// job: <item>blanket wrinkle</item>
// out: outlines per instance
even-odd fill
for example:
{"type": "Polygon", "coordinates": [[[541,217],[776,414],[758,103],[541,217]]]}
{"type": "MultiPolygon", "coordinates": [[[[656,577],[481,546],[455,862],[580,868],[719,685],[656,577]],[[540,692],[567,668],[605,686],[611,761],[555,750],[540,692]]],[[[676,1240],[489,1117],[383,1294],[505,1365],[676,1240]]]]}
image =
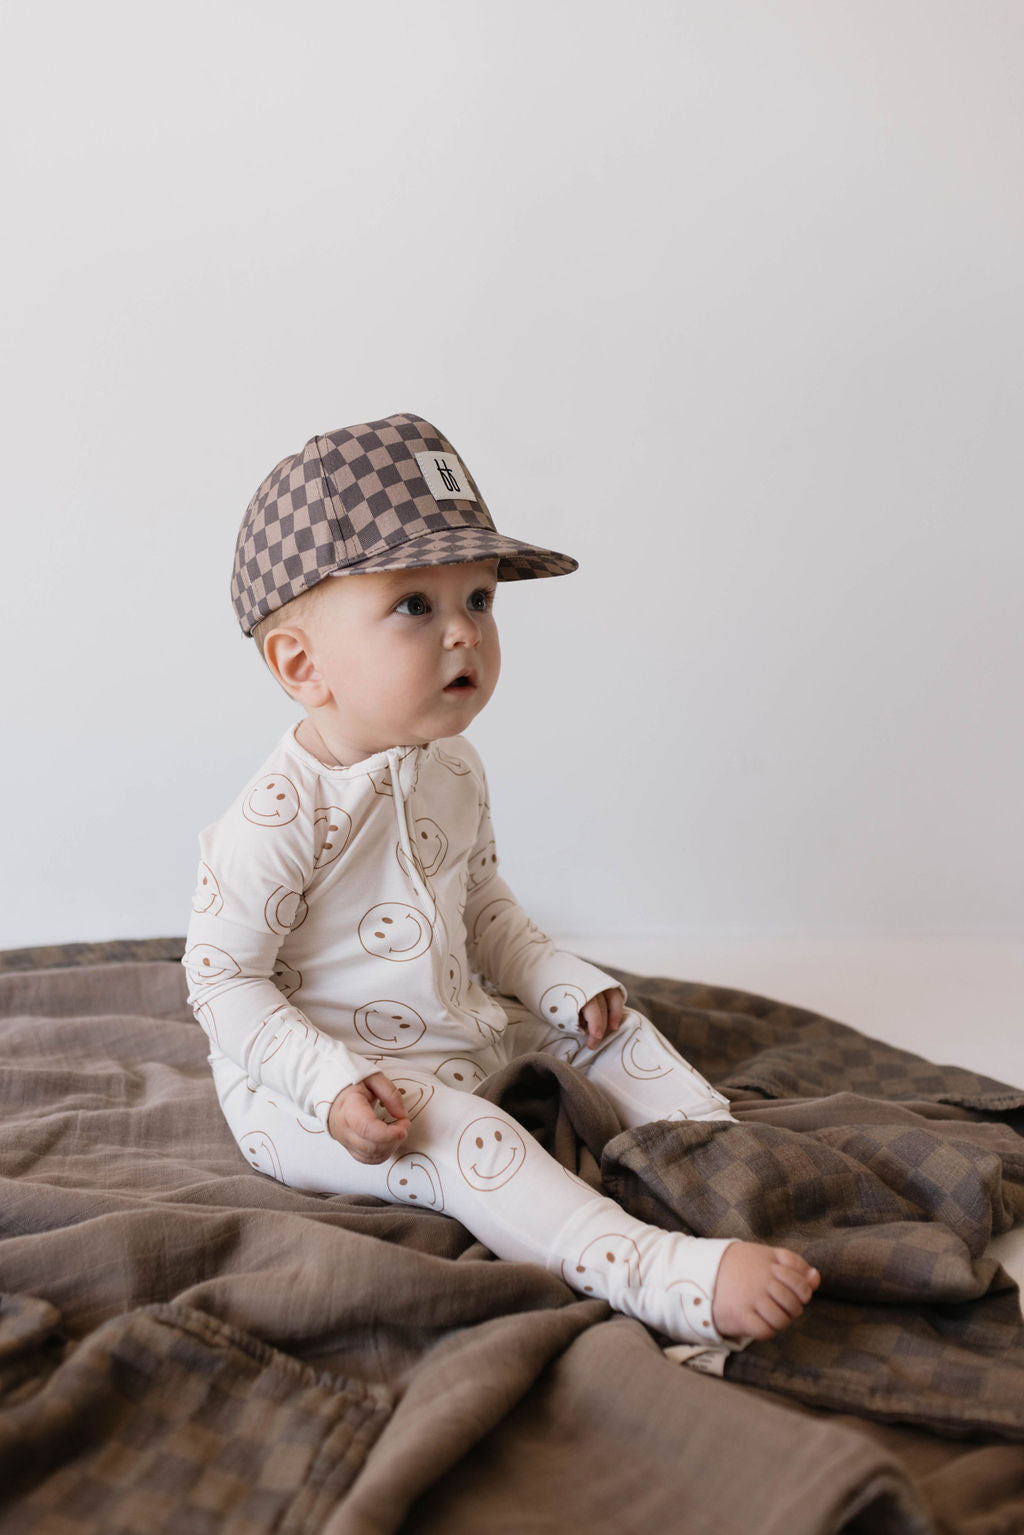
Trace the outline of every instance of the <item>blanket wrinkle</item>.
{"type": "Polygon", "coordinates": [[[537,1379],[583,1331],[608,1318],[610,1309],[601,1301],[579,1300],[560,1310],[498,1317],[460,1331],[437,1344],[408,1375],[397,1407],[351,1490],[345,1506],[331,1521],[323,1535],[376,1535],[401,1528],[417,1498],[449,1470],[462,1463],[478,1443],[502,1424],[510,1412],[531,1392],[537,1379]],[[431,1435],[423,1436],[423,1419],[431,1420],[431,1435]]]}
{"type": "MultiPolygon", "coordinates": [[[[216,1529],[231,1535],[248,1535],[252,1530],[315,1531],[344,1495],[391,1411],[387,1388],[323,1375],[208,1317],[174,1306],[152,1306],[112,1319],[81,1342],[47,1358],[31,1393],[0,1369],[0,1503],[5,1531],[42,1533],[57,1528],[112,1530],[216,1529]]],[[[57,1314],[30,1299],[10,1298],[3,1325],[13,1319],[24,1337],[32,1327],[41,1352],[57,1314]]]]}
{"type": "Polygon", "coordinates": [[[778,1125],[744,1123],[732,1125],[648,1125],[626,1134],[606,1147],[602,1173],[617,1197],[643,1211],[645,1220],[698,1235],[766,1241],[813,1251],[831,1290],[849,1281],[855,1293],[882,1300],[921,1296],[920,1284],[927,1280],[932,1298],[962,1298],[979,1292],[972,1256],[981,1255],[993,1228],[1006,1229],[1001,1166],[985,1152],[975,1158],[969,1142],[955,1147],[900,1133],[892,1143],[884,1125],[845,1136],[831,1126],[820,1139],[817,1132],[793,1133],[778,1125]],[[913,1264],[897,1261],[904,1245],[908,1255],[934,1254],[926,1275],[921,1257],[913,1264]],[[931,1171],[930,1180],[922,1177],[921,1162],[931,1171]]]}
{"type": "Polygon", "coordinates": [[[1024,1479],[1021,1319],[1017,1287],[984,1251],[987,1231],[1005,1230],[1022,1212],[1021,1092],[953,1068],[934,1067],[805,1011],[718,987],[626,977],[632,998],[716,1085],[748,1076],[761,1086],[735,1090],[737,1125],[659,1125],[624,1132],[603,1097],[559,1062],[537,1057],[488,1086],[569,1169],[676,1228],[727,1225],[813,1252],[829,1283],[797,1327],[731,1358],[720,1381],[669,1364],[649,1333],[531,1264],[498,1263],[451,1217],[364,1200],[304,1194],[246,1168],[218,1112],[201,1032],[186,1010],[182,969],[131,944],[73,968],[0,970],[0,1175],[0,1286],[14,1296],[0,1307],[1,1423],[16,1424],[48,1470],[17,1484],[0,1476],[0,1527],[77,1535],[182,1529],[173,1501],[188,1490],[189,1534],[328,1530],[330,1535],[554,1529],[621,1535],[623,1508],[639,1508],[642,1524],[724,1535],[995,1535],[980,1507],[1001,1477],[1024,1479]],[[954,1502],[930,1473],[977,1438],[1001,1458],[954,1502]],[[899,1446],[926,1441],[935,1454],[911,1480],[899,1446]],[[234,1424],[251,1398],[256,1415],[234,1453],[234,1424]],[[197,1425],[175,1418],[178,1401],[204,1404],[197,1425]],[[725,1511],[709,1503],[728,1462],[725,1511]],[[245,1507],[244,1525],[216,1512],[245,1507]]]}
{"type": "MultiPolygon", "coordinates": [[[[738,1123],[651,1123],[606,1140],[600,1166],[604,1186],[631,1214],[655,1224],[705,1237],[734,1237],[790,1246],[822,1273],[822,1290],[801,1321],[768,1343],[754,1343],[726,1363],[726,1375],[824,1406],[922,1423],[935,1432],[991,1431],[1024,1440],[1024,1326],[1015,1287],[998,1264],[982,1256],[991,1232],[1006,1230],[1024,1211],[1024,1171],[1020,1138],[1011,1129],[971,1120],[929,1120],[881,1099],[860,1119],[861,1094],[843,1091],[838,1104],[827,1096],[801,1107],[798,1130],[789,1128],[783,1107],[748,1124],[738,1104],[738,1123]],[[814,1323],[828,1318],[825,1334],[814,1323]]],[[[550,1147],[557,1123],[569,1121],[589,1149],[599,1144],[609,1125],[588,1084],[559,1062],[526,1057],[487,1090],[550,1147]]],[[[906,1086],[885,1058],[887,1080],[896,1094],[906,1086]]]]}
{"type": "MultiPolygon", "coordinates": [[[[935,1526],[897,1461],[842,1425],[803,1417],[769,1399],[683,1369],[652,1369],[657,1357],[651,1338],[637,1323],[618,1318],[584,1332],[548,1367],[535,1389],[446,1476],[416,1502],[401,1535],[520,1535],[525,1530],[561,1535],[621,1535],[622,1530],[684,1530],[693,1535],[936,1535],[935,1526]],[[520,1448],[524,1436],[530,1443],[529,1482],[523,1480],[520,1448]]],[[[370,1535],[371,1525],[352,1528],[340,1518],[330,1535],[370,1535]]]]}
{"type": "MultiPolygon", "coordinates": [[[[1024,1215],[1024,1144],[1012,1128],[968,1118],[915,1116],[905,1103],[929,1083],[946,1106],[953,1096],[970,1097],[975,1109],[1022,1101],[1021,1093],[955,1068],[938,1068],[825,1020],[803,1015],[796,1020],[808,1062],[801,1077],[815,1086],[811,1101],[785,1100],[755,1108],[749,1122],[739,1101],[736,1125],[648,1125],[624,1134],[606,1146],[601,1171],[612,1195],[639,1217],[706,1236],[731,1235],[791,1246],[822,1270],[822,1290],[800,1322],[769,1343],[756,1343],[727,1361],[726,1376],[789,1394],[808,1403],[926,1424],[934,1432],[992,1431],[1024,1439],[1024,1328],[1016,1286],[998,1265],[981,1256],[990,1234],[1007,1229],[1024,1215]],[[869,1112],[858,1113],[864,1082],[873,1083],[877,1096],[869,1112]],[[830,1082],[842,1092],[834,1098],[819,1091],[830,1082]],[[860,1083],[851,1091],[851,1060],[860,1083]]],[[[722,1053],[717,1020],[704,1020],[707,1053],[722,1053]]],[[[666,1019],[668,1036],[683,1051],[688,1043],[666,1019]]],[[[756,1024],[764,1011],[759,998],[750,1003],[756,1024]]]]}

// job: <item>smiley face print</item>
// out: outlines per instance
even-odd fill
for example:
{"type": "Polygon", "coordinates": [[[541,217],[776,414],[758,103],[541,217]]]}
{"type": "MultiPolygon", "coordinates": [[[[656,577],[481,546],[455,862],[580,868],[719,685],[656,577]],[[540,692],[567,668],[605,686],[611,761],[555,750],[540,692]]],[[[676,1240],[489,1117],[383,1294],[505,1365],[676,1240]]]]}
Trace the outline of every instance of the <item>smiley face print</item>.
{"type": "Polygon", "coordinates": [[[489,1016],[475,1009],[468,1009],[474,1024],[484,1044],[491,1046],[505,1034],[509,1021],[499,1008],[489,1016]]]}
{"type": "Polygon", "coordinates": [[[358,929],[359,941],[366,952],[377,957],[395,962],[407,962],[422,956],[430,946],[433,939],[431,924],[423,912],[404,903],[386,902],[371,908],[360,921],[358,929]]]}
{"type": "Polygon", "coordinates": [[[583,1040],[571,1034],[556,1037],[548,1043],[540,1047],[540,1052],[569,1063],[575,1060],[583,1048],[583,1040]]]}
{"type": "Polygon", "coordinates": [[[282,1004],[269,1015],[260,1026],[259,1035],[269,1029],[274,1029],[266,1041],[261,1041],[262,1060],[264,1064],[281,1050],[290,1037],[298,1037],[300,1029],[304,1039],[316,1045],[319,1041],[320,1035],[318,1030],[294,1010],[282,1004]]]}
{"type": "Polygon", "coordinates": [[[241,973],[240,967],[233,957],[224,950],[209,944],[195,944],[185,954],[185,968],[190,978],[197,984],[209,983],[233,978],[241,973]]]}
{"type": "MultiPolygon", "coordinates": [[[[419,757],[407,766],[408,760],[415,749],[409,747],[399,759],[399,771],[402,777],[402,787],[407,795],[413,793],[417,785],[419,776],[419,757]]],[[[370,770],[366,775],[375,794],[380,796],[393,797],[394,789],[390,765],[370,770]]]]}
{"type": "Polygon", "coordinates": [[[416,820],[413,827],[413,848],[420,867],[424,873],[429,876],[436,874],[443,864],[448,851],[448,838],[437,822],[430,818],[423,817],[416,820]]]}
{"type": "Polygon", "coordinates": [[[222,910],[224,903],[218,882],[211,868],[204,862],[200,862],[197,879],[197,883],[192,903],[192,910],[198,914],[218,915],[222,910]]]}
{"type": "Polygon", "coordinates": [[[285,997],[289,998],[300,989],[302,982],[302,975],[279,959],[275,963],[271,979],[285,997]]]}
{"type": "Polygon", "coordinates": [[[540,1014],[544,1020],[563,1030],[576,1030],[579,1026],[579,1014],[587,999],[585,993],[580,987],[566,983],[549,987],[541,997],[539,1007],[540,1014]]]}
{"type": "Polygon", "coordinates": [[[438,917],[438,906],[432,890],[427,882],[427,877],[419,862],[415,845],[411,850],[412,854],[411,859],[399,843],[395,849],[398,865],[425,907],[428,920],[432,928],[438,917]]]}
{"type": "Polygon", "coordinates": [[[693,1333],[698,1335],[703,1332],[713,1333],[715,1331],[711,1304],[707,1292],[694,1282],[682,1280],[671,1283],[667,1286],[667,1291],[678,1297],[686,1322],[693,1333]]]}
{"type": "Polygon", "coordinates": [[[481,1066],[469,1058],[454,1056],[445,1060],[435,1069],[434,1074],[447,1086],[469,1091],[485,1079],[486,1073],[481,1066]]]}
{"type": "Polygon", "coordinates": [[[639,1287],[641,1280],[640,1254],[635,1242],[627,1236],[614,1233],[606,1233],[594,1239],[583,1248],[575,1263],[568,1261],[562,1263],[563,1278],[574,1288],[588,1294],[595,1293],[605,1297],[615,1289],[639,1287]]]}
{"type": "Polygon", "coordinates": [[[245,818],[256,826],[272,829],[290,824],[298,816],[300,805],[298,791],[295,785],[286,775],[273,773],[258,781],[242,804],[242,812],[245,818]]]}
{"type": "Polygon", "coordinates": [[[627,1075],[639,1080],[654,1080],[669,1076],[676,1070],[679,1064],[658,1041],[655,1037],[641,1029],[634,1029],[624,1034],[621,1052],[622,1065],[627,1075]]]}
{"type": "MultiPolygon", "coordinates": [[[[266,1065],[283,1047],[289,1037],[290,1031],[286,1026],[278,1026],[263,1047],[262,1065],[266,1065]]],[[[267,1020],[261,1027],[261,1032],[267,1029],[271,1020],[267,1020]]],[[[277,1013],[271,1016],[276,1017],[277,1013]]]]}
{"type": "Polygon", "coordinates": [[[492,839],[481,849],[477,850],[468,865],[468,887],[471,892],[482,885],[497,872],[498,860],[495,843],[492,839]]]}
{"type": "Polygon", "coordinates": [[[393,797],[393,786],[389,767],[372,771],[367,775],[375,793],[381,796],[388,796],[393,797]]]}
{"type": "Polygon", "coordinates": [[[395,1200],[440,1212],[444,1210],[444,1193],[438,1169],[430,1157],[421,1152],[410,1152],[396,1159],[390,1166],[387,1177],[387,1187],[395,1200]]]}
{"type": "Polygon", "coordinates": [[[435,744],[434,751],[437,761],[451,772],[455,776],[464,776],[470,773],[470,768],[464,761],[445,751],[435,744]]]}
{"type": "Polygon", "coordinates": [[[378,999],[360,1008],[354,1014],[355,1027],[362,1039],[377,1049],[400,1051],[410,1048],[421,1039],[426,1030],[426,1025],[419,1013],[404,1003],[391,999],[378,999]]]}
{"type": "Polygon", "coordinates": [[[449,1001],[458,1005],[462,990],[462,966],[457,956],[449,951],[447,958],[445,970],[449,1001]]]}
{"type": "Polygon", "coordinates": [[[275,1179],[280,1182],[284,1182],[281,1158],[273,1139],[265,1131],[257,1130],[247,1133],[239,1142],[240,1148],[250,1165],[258,1171],[275,1179]]]}
{"type": "Polygon", "coordinates": [[[500,897],[488,903],[477,915],[474,922],[471,938],[474,945],[478,943],[492,924],[501,917],[503,913],[515,906],[514,900],[508,897],[500,897]]]}
{"type": "Polygon", "coordinates": [[[433,1096],[435,1090],[433,1084],[417,1078],[394,1076],[390,1079],[401,1096],[406,1115],[410,1122],[419,1115],[433,1096]]]}
{"type": "Polygon", "coordinates": [[[463,1131],[458,1141],[457,1158],[460,1172],[471,1188],[480,1192],[489,1192],[505,1186],[521,1169],[526,1159],[526,1146],[522,1136],[514,1125],[496,1116],[484,1116],[472,1121],[463,1131]]]}
{"type": "Polygon", "coordinates": [[[351,816],[342,808],[335,806],[317,806],[314,811],[314,869],[319,870],[331,864],[344,850],[351,835],[352,827],[351,816]]]}
{"type": "Polygon", "coordinates": [[[308,913],[308,906],[303,896],[298,892],[288,889],[283,885],[275,888],[266,901],[264,915],[269,931],[282,936],[298,929],[305,920],[308,913]]]}

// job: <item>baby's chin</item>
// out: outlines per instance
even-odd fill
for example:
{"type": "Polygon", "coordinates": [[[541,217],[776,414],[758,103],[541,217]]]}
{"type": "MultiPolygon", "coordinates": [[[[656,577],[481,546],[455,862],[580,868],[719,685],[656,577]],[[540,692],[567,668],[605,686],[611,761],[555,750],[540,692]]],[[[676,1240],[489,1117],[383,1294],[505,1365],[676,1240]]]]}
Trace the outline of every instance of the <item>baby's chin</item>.
{"type": "MultiPolygon", "coordinates": [[[[347,729],[344,724],[334,721],[325,722],[319,728],[327,746],[341,765],[350,766],[388,751],[427,747],[434,742],[461,735],[483,709],[491,696],[492,688],[479,684],[471,688],[460,687],[443,690],[437,706],[413,715],[380,721],[378,725],[363,723],[347,729]]],[[[308,745],[308,740],[317,741],[311,732],[308,737],[300,728],[299,739],[301,744],[308,745]]],[[[307,719],[306,725],[318,723],[307,719]]],[[[323,756],[313,748],[313,754],[323,756]]]]}

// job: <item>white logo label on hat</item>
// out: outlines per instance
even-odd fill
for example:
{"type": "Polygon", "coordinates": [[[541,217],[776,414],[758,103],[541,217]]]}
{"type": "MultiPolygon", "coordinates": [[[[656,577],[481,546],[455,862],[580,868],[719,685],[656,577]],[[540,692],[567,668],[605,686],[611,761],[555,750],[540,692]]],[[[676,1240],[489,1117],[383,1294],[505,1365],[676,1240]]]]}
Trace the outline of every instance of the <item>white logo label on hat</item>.
{"type": "Polygon", "coordinates": [[[422,451],[414,455],[431,495],[438,501],[456,499],[477,501],[477,497],[471,486],[467,475],[459,459],[451,452],[422,451]]]}

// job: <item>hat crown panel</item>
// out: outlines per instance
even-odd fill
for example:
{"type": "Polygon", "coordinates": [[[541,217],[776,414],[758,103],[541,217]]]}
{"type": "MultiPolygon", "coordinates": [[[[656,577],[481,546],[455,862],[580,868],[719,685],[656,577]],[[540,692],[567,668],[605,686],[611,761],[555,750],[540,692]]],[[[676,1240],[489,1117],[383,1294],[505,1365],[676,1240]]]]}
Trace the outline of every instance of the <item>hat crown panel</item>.
{"type": "Polygon", "coordinates": [[[333,493],[338,532],[348,559],[361,560],[428,533],[469,526],[493,529],[494,524],[467,468],[466,473],[478,498],[477,502],[461,500],[440,504],[430,492],[414,456],[419,451],[455,454],[451,443],[427,421],[407,413],[328,433],[317,439],[324,474],[333,493]]]}

